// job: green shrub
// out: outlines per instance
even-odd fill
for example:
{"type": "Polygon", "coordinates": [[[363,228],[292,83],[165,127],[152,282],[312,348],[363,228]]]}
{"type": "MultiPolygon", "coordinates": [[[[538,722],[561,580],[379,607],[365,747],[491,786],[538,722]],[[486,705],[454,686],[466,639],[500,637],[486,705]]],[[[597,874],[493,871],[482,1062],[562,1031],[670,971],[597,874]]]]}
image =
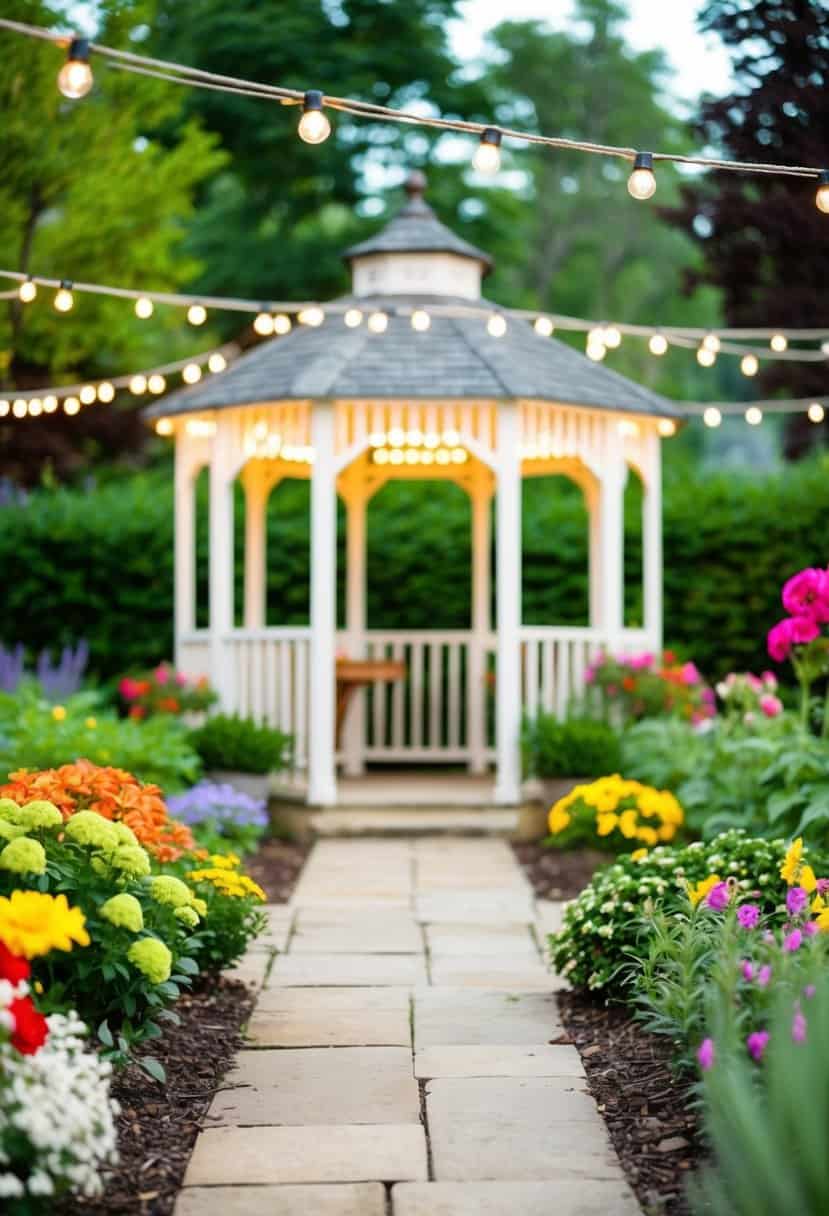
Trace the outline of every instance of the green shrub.
{"type": "Polygon", "coordinates": [[[235,715],[216,714],[192,733],[190,738],[206,769],[216,771],[233,771],[256,774],[264,774],[284,768],[288,760],[291,742],[290,737],[265,725],[257,725],[253,720],[235,715]]]}
{"type": "Polygon", "coordinates": [[[598,721],[571,719],[563,722],[548,714],[540,714],[533,720],[525,720],[522,735],[522,747],[527,774],[541,778],[552,778],[564,776],[578,776],[591,777],[619,771],[621,761],[621,751],[618,736],[610,726],[598,721]]]}

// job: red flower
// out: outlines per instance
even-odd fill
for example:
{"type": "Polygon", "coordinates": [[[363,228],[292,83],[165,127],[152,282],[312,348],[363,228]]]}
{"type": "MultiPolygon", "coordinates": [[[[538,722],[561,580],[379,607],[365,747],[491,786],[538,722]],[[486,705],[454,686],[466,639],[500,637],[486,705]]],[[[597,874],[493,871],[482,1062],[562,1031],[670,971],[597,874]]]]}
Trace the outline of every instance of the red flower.
{"type": "Polygon", "coordinates": [[[144,718],[146,713],[145,709],[141,706],[137,705],[133,705],[130,709],[128,715],[130,718],[139,720],[144,718]]]}
{"type": "Polygon", "coordinates": [[[35,1009],[30,997],[26,997],[12,1001],[8,1008],[15,1021],[15,1029],[11,1037],[11,1043],[22,1055],[35,1054],[46,1041],[48,1034],[48,1025],[44,1016],[35,1009]]]}
{"type": "Polygon", "coordinates": [[[12,954],[4,944],[0,941],[0,978],[8,981],[14,985],[29,978],[31,969],[27,960],[12,954]]]}

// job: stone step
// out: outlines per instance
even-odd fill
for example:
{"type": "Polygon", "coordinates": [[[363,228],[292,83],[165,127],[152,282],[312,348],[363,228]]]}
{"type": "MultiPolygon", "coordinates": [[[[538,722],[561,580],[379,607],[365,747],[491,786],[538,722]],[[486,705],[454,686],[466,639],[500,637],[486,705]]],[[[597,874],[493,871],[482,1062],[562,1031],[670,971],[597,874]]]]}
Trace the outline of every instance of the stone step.
{"type": "Polygon", "coordinates": [[[403,836],[445,834],[462,835],[488,835],[511,836],[518,830],[520,818],[518,808],[464,807],[414,806],[387,808],[370,806],[320,810],[309,814],[311,830],[321,837],[360,836],[403,836]]]}

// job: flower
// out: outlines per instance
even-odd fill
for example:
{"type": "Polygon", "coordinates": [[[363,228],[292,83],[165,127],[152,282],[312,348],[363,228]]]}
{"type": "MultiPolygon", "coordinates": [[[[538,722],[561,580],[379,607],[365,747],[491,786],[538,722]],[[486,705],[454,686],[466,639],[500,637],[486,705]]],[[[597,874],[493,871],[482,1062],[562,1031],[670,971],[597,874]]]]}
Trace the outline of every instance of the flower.
{"type": "Polygon", "coordinates": [[[44,1044],[48,1036],[48,1025],[45,1017],[37,1011],[30,997],[26,996],[12,1001],[8,1007],[8,1011],[14,1022],[14,1029],[11,1035],[11,1043],[22,1055],[34,1055],[44,1044]]]}
{"type": "Polygon", "coordinates": [[[760,1031],[755,1031],[748,1035],[746,1042],[746,1046],[749,1054],[756,1062],[760,1062],[770,1037],[768,1030],[762,1030],[760,1031]]]}
{"type": "Polygon", "coordinates": [[[25,958],[16,955],[0,940],[0,980],[5,980],[14,985],[29,979],[31,969],[28,962],[25,958]]]}
{"type": "Polygon", "coordinates": [[[800,1009],[796,1008],[793,1016],[791,1032],[793,1042],[801,1044],[806,1041],[807,1033],[807,1022],[805,1017],[800,1009]]]}
{"type": "Polygon", "coordinates": [[[52,709],[52,716],[55,721],[61,722],[65,720],[67,716],[66,708],[60,705],[55,705],[52,709]]]}
{"type": "Polygon", "coordinates": [[[737,919],[741,927],[748,930],[754,929],[759,922],[760,916],[760,908],[755,904],[744,904],[737,909],[737,919]]]}
{"type": "Polygon", "coordinates": [[[803,932],[799,929],[795,929],[783,938],[783,948],[786,952],[793,953],[799,949],[803,940],[803,932]]]}
{"type": "Polygon", "coordinates": [[[0,868],[21,874],[32,874],[39,875],[45,873],[46,867],[46,856],[45,851],[39,841],[25,836],[20,836],[6,844],[0,853],[0,868]]]}
{"type": "Polygon", "coordinates": [[[710,1037],[706,1037],[701,1043],[697,1051],[696,1056],[700,1068],[703,1072],[707,1072],[712,1068],[715,1058],[715,1050],[713,1041],[710,1037]]]}
{"type": "Polygon", "coordinates": [[[611,812],[601,812],[597,815],[596,822],[596,831],[599,836],[607,836],[617,828],[618,821],[617,815],[611,812]]]}
{"type": "Polygon", "coordinates": [[[199,923],[199,915],[193,906],[181,906],[174,909],[174,916],[182,923],[191,928],[195,928],[199,923]]]}
{"type": "Polygon", "coordinates": [[[558,803],[550,809],[548,820],[548,824],[551,834],[555,835],[560,833],[566,829],[571,822],[571,815],[564,809],[562,809],[558,803]]]}
{"type": "Polygon", "coordinates": [[[28,830],[35,830],[60,826],[63,821],[60,812],[54,804],[45,800],[35,800],[18,808],[16,822],[28,830]]]}
{"type": "Polygon", "coordinates": [[[811,866],[803,864],[801,868],[799,878],[799,885],[808,893],[814,892],[818,886],[818,881],[811,866]]]}
{"type": "Polygon", "coordinates": [[[100,914],[114,926],[125,928],[132,932],[139,932],[144,928],[143,912],[140,902],[136,897],[128,893],[119,893],[107,900],[100,908],[100,914]]]}
{"type": "Polygon", "coordinates": [[[630,855],[632,861],[637,861],[644,860],[648,855],[648,849],[643,847],[633,851],[630,855]]]}
{"type": "Polygon", "coordinates": [[[793,645],[806,644],[816,639],[820,633],[819,625],[812,619],[807,617],[790,617],[778,622],[769,632],[767,638],[767,646],[770,657],[776,661],[781,662],[788,658],[793,645]]]}
{"type": "Polygon", "coordinates": [[[744,980],[750,983],[754,977],[754,964],[749,960],[744,960],[741,965],[741,973],[744,980]]]}
{"type": "Polygon", "coordinates": [[[786,907],[790,916],[799,916],[807,905],[809,901],[809,896],[807,891],[801,886],[793,886],[788,889],[786,900],[786,907]]]}
{"type": "Polygon", "coordinates": [[[706,906],[717,911],[722,911],[728,906],[731,896],[731,890],[726,882],[721,881],[715,884],[709,891],[706,897],[706,906]]]}
{"type": "Polygon", "coordinates": [[[829,576],[826,571],[818,568],[806,568],[787,580],[782,589],[781,597],[784,608],[792,617],[806,618],[819,622],[829,621],[829,576]]]}
{"type": "Polygon", "coordinates": [[[127,959],[153,984],[162,984],[169,978],[172,968],[172,954],[163,941],[153,937],[146,937],[140,939],[132,944],[127,952],[127,959]]]}
{"type": "Polygon", "coordinates": [[[763,988],[767,987],[771,979],[772,969],[769,964],[765,964],[760,967],[757,976],[757,982],[759,987],[763,988]]]}
{"type": "Polygon", "coordinates": [[[64,893],[55,896],[38,892],[15,890],[8,898],[0,896],[0,940],[12,953],[29,959],[46,954],[55,949],[70,951],[73,947],[73,942],[83,946],[89,945],[90,939],[85,927],[85,916],[79,908],[70,907],[64,893]]]}
{"type": "Polygon", "coordinates": [[[708,894],[711,890],[721,882],[719,875],[713,874],[693,886],[687,883],[688,897],[692,907],[696,907],[708,894]]]}
{"type": "Polygon", "coordinates": [[[149,856],[145,849],[138,846],[120,845],[115,850],[108,860],[113,868],[120,870],[126,877],[137,878],[148,876],[151,868],[149,856]]]}
{"type": "Polygon", "coordinates": [[[90,716],[85,719],[85,726],[91,730],[97,728],[97,720],[94,716],[90,716]]]}
{"type": "Polygon", "coordinates": [[[65,831],[67,838],[83,846],[92,847],[108,851],[115,849],[118,844],[118,838],[113,826],[110,822],[99,814],[90,810],[84,810],[78,812],[67,821],[65,831]]]}
{"type": "Polygon", "coordinates": [[[780,877],[790,886],[797,882],[802,864],[803,844],[802,837],[799,837],[789,846],[780,869],[780,877]]]}
{"type": "Polygon", "coordinates": [[[783,711],[783,704],[779,697],[769,693],[761,695],[759,703],[760,708],[764,715],[769,718],[773,718],[779,716],[783,711]]]}
{"type": "Polygon", "coordinates": [[[152,879],[150,885],[150,892],[152,897],[157,903],[177,908],[188,905],[192,899],[192,893],[185,883],[173,876],[167,875],[160,875],[152,879]]]}

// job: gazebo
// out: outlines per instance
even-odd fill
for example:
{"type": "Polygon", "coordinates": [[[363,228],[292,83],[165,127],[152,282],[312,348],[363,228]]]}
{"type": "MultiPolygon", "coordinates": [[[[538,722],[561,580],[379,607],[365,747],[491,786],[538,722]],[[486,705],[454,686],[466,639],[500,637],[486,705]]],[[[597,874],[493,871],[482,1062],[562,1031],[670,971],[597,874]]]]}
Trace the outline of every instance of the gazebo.
{"type": "Polygon", "coordinates": [[[671,403],[519,320],[505,318],[480,292],[492,260],[442,224],[424,199],[425,179],[417,172],[407,180],[407,204],[378,234],[344,253],[352,273],[352,294],[326,308],[306,308],[290,333],[263,342],[219,375],[166,397],[147,412],[175,441],[175,661],[185,672],[209,672],[223,708],[272,723],[294,735],[296,770],[309,805],[336,806],[339,774],[357,776],[369,765],[462,765],[479,776],[494,771],[491,802],[514,806],[520,799],[519,737],[522,713],[546,709],[563,714],[597,651],[661,646],[661,437],[674,433],[679,412],[671,403]],[[461,486],[471,499],[472,580],[468,630],[370,630],[366,628],[366,508],[371,497],[392,478],[447,479],[461,486]],[[521,624],[521,478],[562,473],[580,485],[589,513],[589,624],[582,627],[521,624]],[[311,478],[310,623],[300,628],[265,624],[266,504],[272,488],[285,477],[311,478]],[[624,628],[623,505],[628,467],[643,481],[643,628],[624,628]],[[395,661],[405,678],[362,688],[349,712],[340,741],[336,727],[338,652],[354,660],[395,661]],[[204,467],[209,468],[209,627],[195,628],[195,480],[204,467]],[[233,489],[239,478],[245,497],[244,606],[241,625],[234,620],[233,489]],[[336,621],[336,495],[346,504],[347,562],[344,629],[336,621]],[[494,496],[496,621],[490,619],[492,581],[490,521],[494,496]]]}

